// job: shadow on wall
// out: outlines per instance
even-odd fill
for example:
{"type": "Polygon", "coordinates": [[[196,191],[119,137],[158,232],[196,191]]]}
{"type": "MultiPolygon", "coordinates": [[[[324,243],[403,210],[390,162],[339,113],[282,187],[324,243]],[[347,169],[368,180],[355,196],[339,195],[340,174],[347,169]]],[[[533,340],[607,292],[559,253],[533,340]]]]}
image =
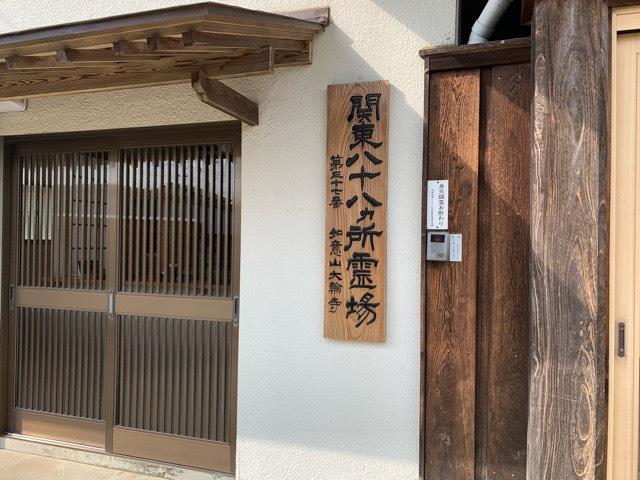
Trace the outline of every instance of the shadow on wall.
{"type": "MultiPolygon", "coordinates": [[[[425,32],[424,17],[416,14],[414,9],[407,6],[411,3],[395,0],[371,0],[382,9],[394,17],[402,24],[421,37],[425,32]]],[[[457,9],[456,2],[452,2],[447,0],[431,0],[423,2],[425,14],[428,12],[428,16],[433,17],[434,13],[448,20],[457,17],[457,9]]],[[[456,41],[454,28],[439,44],[443,45],[448,44],[452,44],[456,41]]]]}
{"type": "MultiPolygon", "coordinates": [[[[304,445],[313,449],[386,459],[416,466],[418,461],[419,363],[419,267],[422,118],[423,65],[418,53],[419,45],[389,61],[365,59],[353,48],[353,39],[334,23],[314,42],[314,62],[312,66],[279,73],[276,79],[291,88],[283,90],[274,79],[262,78],[257,82],[267,104],[272,103],[287,116],[297,101],[302,107],[293,132],[273,118],[256,129],[245,129],[243,141],[253,143],[253,136],[269,135],[260,146],[267,151],[273,149],[283,156],[306,150],[303,166],[291,166],[298,174],[297,181],[287,181],[287,198],[305,199],[304,206],[325,204],[324,161],[326,126],[326,84],[388,79],[391,83],[389,154],[388,229],[388,341],[382,345],[362,344],[323,340],[323,313],[324,260],[320,254],[308,274],[292,276],[290,270],[277,265],[278,259],[287,258],[291,265],[304,264],[309,255],[309,242],[291,246],[290,238],[319,240],[318,252],[324,251],[324,209],[315,208],[313,229],[309,232],[309,208],[287,209],[286,214],[269,207],[269,199],[259,207],[264,215],[258,216],[255,211],[243,223],[251,233],[269,230],[269,223],[288,225],[287,229],[260,245],[251,247],[250,257],[263,259],[267,265],[251,265],[270,272],[270,281],[277,285],[278,301],[275,305],[256,290],[265,286],[259,281],[245,281],[244,285],[255,288],[243,291],[244,298],[262,298],[264,303],[243,309],[247,317],[243,327],[252,331],[251,336],[242,336],[238,430],[243,438],[295,446],[304,445]],[[304,144],[310,132],[318,133],[319,146],[304,144]],[[407,58],[407,69],[397,69],[398,57],[407,58]],[[407,90],[414,96],[412,104],[407,99],[407,90]],[[310,299],[308,304],[300,305],[300,298],[310,299]],[[412,282],[410,290],[405,287],[407,279],[412,282]],[[291,322],[292,315],[300,321],[291,322]]],[[[261,150],[259,158],[251,158],[251,172],[268,168],[270,155],[261,150]]],[[[258,203],[263,189],[251,193],[258,203]]],[[[384,58],[393,52],[378,46],[384,58]]],[[[404,48],[400,38],[392,47],[404,48]]],[[[264,185],[264,192],[275,185],[264,185]]]]}

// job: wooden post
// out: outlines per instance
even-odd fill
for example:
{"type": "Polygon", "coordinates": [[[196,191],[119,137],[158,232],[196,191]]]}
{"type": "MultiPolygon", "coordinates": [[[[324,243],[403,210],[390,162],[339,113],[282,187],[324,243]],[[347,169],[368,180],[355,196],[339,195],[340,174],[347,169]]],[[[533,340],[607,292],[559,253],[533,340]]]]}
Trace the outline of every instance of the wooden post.
{"type": "Polygon", "coordinates": [[[527,479],[532,480],[602,479],[606,477],[605,461],[607,413],[606,403],[607,345],[608,165],[609,37],[607,4],[604,0],[538,0],[535,5],[533,51],[535,93],[533,113],[533,140],[531,182],[531,296],[530,397],[528,431],[527,479]]]}
{"type": "Polygon", "coordinates": [[[0,320],[0,434],[8,431],[8,414],[9,408],[8,401],[9,397],[8,386],[9,382],[8,378],[9,374],[8,367],[9,357],[8,353],[9,347],[9,316],[7,295],[9,291],[9,267],[10,263],[8,247],[9,235],[9,219],[11,210],[9,204],[11,184],[10,153],[2,137],[0,137],[0,197],[3,207],[0,223],[2,231],[0,235],[2,248],[0,255],[0,268],[2,283],[0,294],[2,318],[0,320]]]}

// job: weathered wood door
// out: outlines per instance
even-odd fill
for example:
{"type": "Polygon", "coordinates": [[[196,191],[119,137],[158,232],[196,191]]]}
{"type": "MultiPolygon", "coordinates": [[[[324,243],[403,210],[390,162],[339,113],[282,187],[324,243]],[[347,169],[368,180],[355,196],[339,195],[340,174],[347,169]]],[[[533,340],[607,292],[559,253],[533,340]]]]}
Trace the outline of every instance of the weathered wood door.
{"type": "Polygon", "coordinates": [[[234,467],[237,316],[239,225],[239,137],[236,128],[205,133],[144,134],[87,140],[71,139],[16,144],[12,188],[12,262],[10,306],[13,342],[10,426],[13,432],[102,448],[109,452],[233,473],[234,467]]]}

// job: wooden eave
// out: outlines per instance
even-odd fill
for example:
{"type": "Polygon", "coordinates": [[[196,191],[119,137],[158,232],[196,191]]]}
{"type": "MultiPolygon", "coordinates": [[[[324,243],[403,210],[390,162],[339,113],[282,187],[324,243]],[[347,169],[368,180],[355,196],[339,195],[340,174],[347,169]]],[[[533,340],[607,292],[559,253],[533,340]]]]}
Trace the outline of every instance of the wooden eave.
{"type": "Polygon", "coordinates": [[[523,38],[498,41],[469,45],[449,45],[424,49],[420,51],[420,55],[425,61],[425,69],[431,72],[438,71],[455,70],[465,68],[478,68],[489,65],[493,66],[529,62],[531,55],[531,41],[529,37],[523,38]]]}
{"type": "Polygon", "coordinates": [[[8,100],[190,82],[196,72],[215,79],[272,73],[278,67],[310,64],[313,36],[323,31],[328,21],[328,9],[301,11],[285,15],[252,10],[210,2],[196,4],[47,27],[0,35],[0,100],[8,100]]]}

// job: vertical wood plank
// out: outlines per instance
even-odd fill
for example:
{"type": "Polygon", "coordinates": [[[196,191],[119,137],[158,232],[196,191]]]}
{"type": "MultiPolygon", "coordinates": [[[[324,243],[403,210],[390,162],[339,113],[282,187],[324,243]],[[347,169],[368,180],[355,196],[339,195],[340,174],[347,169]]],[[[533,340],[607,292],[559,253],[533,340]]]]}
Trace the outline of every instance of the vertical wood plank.
{"type": "Polygon", "coordinates": [[[87,283],[87,289],[96,289],[97,265],[97,249],[95,244],[97,231],[97,213],[96,209],[97,205],[97,199],[96,195],[97,187],[95,172],[100,160],[101,152],[95,152],[97,153],[88,155],[88,184],[89,182],[88,215],[89,219],[88,224],[88,269],[89,277],[87,283]]]}
{"type": "Polygon", "coordinates": [[[90,182],[89,173],[90,169],[91,153],[81,153],[82,163],[82,178],[83,186],[82,209],[82,257],[80,261],[81,267],[81,288],[90,289],[90,276],[89,266],[90,262],[89,251],[90,243],[89,233],[90,227],[89,223],[90,219],[90,182]]]}
{"type": "Polygon", "coordinates": [[[200,193],[200,213],[198,226],[199,226],[200,251],[199,255],[200,263],[199,267],[200,281],[199,295],[204,295],[205,289],[205,278],[207,230],[206,217],[208,184],[207,177],[207,145],[202,145],[199,166],[199,173],[200,183],[199,187],[200,193]]]}
{"type": "Polygon", "coordinates": [[[463,235],[463,263],[427,263],[427,286],[426,313],[427,317],[426,400],[426,435],[425,478],[432,479],[470,480],[474,478],[475,370],[477,196],[480,74],[479,70],[432,74],[430,87],[429,123],[439,127],[429,131],[429,160],[428,179],[449,179],[449,230],[463,235]]]}
{"type": "Polygon", "coordinates": [[[220,175],[221,180],[220,185],[220,196],[221,200],[220,217],[220,222],[218,234],[222,242],[220,248],[219,256],[220,262],[220,276],[219,281],[222,289],[220,294],[227,297],[227,245],[229,242],[227,219],[228,221],[229,195],[228,185],[229,183],[229,149],[228,145],[222,145],[223,155],[220,164],[221,168],[220,175]]]}
{"type": "Polygon", "coordinates": [[[127,149],[126,159],[128,183],[127,186],[129,194],[129,199],[127,207],[127,212],[129,216],[127,252],[128,252],[127,281],[127,290],[132,292],[133,288],[134,265],[133,263],[134,255],[134,238],[135,222],[134,224],[136,203],[135,204],[136,176],[136,167],[134,154],[132,149],[127,149]]]}
{"type": "MultiPolygon", "coordinates": [[[[99,191],[99,205],[98,216],[99,240],[98,244],[99,248],[98,262],[99,286],[100,291],[104,289],[104,283],[105,279],[104,274],[105,241],[105,190],[106,184],[105,180],[106,168],[106,162],[107,154],[103,153],[99,167],[99,180],[100,184],[99,191]]],[[[125,217],[122,221],[123,226],[122,231],[125,232],[127,210],[123,210],[125,217]]],[[[121,244],[123,249],[125,244],[125,240],[123,237],[121,244]]],[[[121,288],[124,288],[124,278],[122,278],[121,288]]],[[[121,267],[123,273],[125,269],[121,267]]],[[[122,187],[125,192],[127,191],[122,187]]]]}
{"type": "Polygon", "coordinates": [[[55,257],[55,281],[54,286],[59,289],[61,285],[61,268],[63,256],[62,247],[63,244],[61,232],[62,232],[61,197],[62,179],[61,162],[62,154],[55,154],[55,161],[56,183],[55,206],[54,210],[55,214],[54,245],[53,249],[55,257]]]}
{"type": "Polygon", "coordinates": [[[65,265],[65,286],[68,288],[72,288],[72,275],[73,277],[72,263],[73,249],[72,251],[73,213],[73,188],[72,181],[73,177],[72,172],[73,163],[72,165],[71,155],[67,153],[65,156],[65,166],[66,172],[65,176],[66,180],[65,197],[65,237],[67,243],[65,265]]]}
{"type": "Polygon", "coordinates": [[[171,148],[171,183],[172,187],[171,202],[170,201],[171,209],[170,221],[171,231],[171,235],[170,270],[170,290],[171,294],[175,294],[176,270],[176,264],[177,246],[176,242],[177,220],[177,209],[178,203],[177,196],[179,179],[178,174],[178,156],[176,147],[175,146],[171,148]]]}
{"type": "Polygon", "coordinates": [[[74,169],[74,186],[75,190],[74,201],[74,219],[73,224],[75,241],[74,242],[73,247],[75,255],[72,260],[72,274],[75,280],[74,284],[74,288],[82,288],[81,283],[81,262],[80,221],[81,212],[80,207],[80,183],[81,178],[80,174],[81,170],[81,154],[73,153],[74,169]]]}
{"type": "Polygon", "coordinates": [[[207,280],[208,290],[207,294],[211,296],[214,294],[214,268],[216,256],[216,252],[214,248],[214,242],[216,229],[215,216],[216,182],[215,167],[217,158],[215,153],[219,147],[212,145],[209,154],[209,179],[208,183],[209,189],[209,204],[208,227],[208,269],[207,280]]]}
{"type": "Polygon", "coordinates": [[[157,173],[156,148],[149,148],[150,160],[149,164],[150,166],[149,200],[150,204],[148,217],[150,222],[149,231],[149,240],[147,250],[147,254],[149,258],[149,280],[150,286],[149,291],[154,294],[157,282],[155,276],[157,269],[157,252],[156,247],[157,243],[157,231],[156,194],[158,190],[157,178],[158,179],[157,173]]]}
{"type": "Polygon", "coordinates": [[[39,235],[43,242],[43,257],[42,272],[41,276],[44,287],[50,287],[49,281],[50,279],[49,272],[49,254],[51,242],[48,236],[49,218],[49,206],[51,186],[50,179],[51,168],[50,163],[51,154],[44,154],[42,158],[43,174],[43,182],[40,194],[42,200],[39,214],[42,222],[39,235]]]}
{"type": "Polygon", "coordinates": [[[220,296],[224,293],[221,289],[221,277],[222,261],[221,250],[223,243],[222,243],[223,203],[223,165],[224,161],[223,152],[223,148],[221,145],[218,151],[218,167],[216,173],[216,185],[215,189],[216,197],[216,226],[215,230],[216,234],[215,275],[216,295],[220,296]]]}
{"type": "Polygon", "coordinates": [[[141,253],[141,229],[142,211],[141,206],[142,204],[141,195],[143,188],[143,178],[142,167],[143,163],[141,150],[139,147],[136,151],[135,160],[135,167],[136,175],[134,180],[134,184],[136,192],[136,220],[134,241],[135,245],[135,286],[133,291],[141,292],[140,273],[141,255],[145,254],[143,249],[141,253]]]}
{"type": "Polygon", "coordinates": [[[44,160],[45,154],[36,155],[36,166],[38,174],[36,192],[37,190],[36,201],[37,209],[35,214],[36,220],[36,230],[34,234],[34,244],[36,245],[37,257],[37,263],[35,266],[36,275],[35,276],[35,285],[41,287],[43,286],[43,267],[42,228],[42,217],[44,210],[43,200],[44,196],[42,195],[43,189],[45,172],[44,169],[44,160]]]}
{"type": "Polygon", "coordinates": [[[149,205],[150,201],[149,197],[150,189],[150,171],[149,148],[143,148],[143,159],[141,160],[142,176],[141,188],[142,206],[142,242],[140,245],[141,250],[140,255],[140,260],[142,263],[142,267],[141,279],[142,285],[138,292],[147,292],[149,280],[147,272],[147,266],[149,262],[150,255],[149,248],[148,236],[150,220],[149,216],[149,205]]]}
{"type": "Polygon", "coordinates": [[[177,283],[177,289],[179,294],[184,294],[184,278],[183,274],[184,254],[184,236],[183,229],[185,226],[185,220],[186,216],[185,211],[185,203],[186,171],[184,147],[178,147],[179,153],[179,160],[181,167],[181,173],[179,179],[180,184],[179,199],[178,222],[177,249],[178,276],[177,283]]]}
{"type": "Polygon", "coordinates": [[[530,399],[528,437],[527,478],[580,479],[604,479],[606,475],[605,461],[607,413],[606,406],[607,358],[607,300],[608,148],[609,58],[608,11],[606,2],[586,0],[536,1],[534,16],[534,73],[533,150],[531,177],[531,346],[530,399]]]}
{"type": "Polygon", "coordinates": [[[185,229],[186,230],[184,243],[185,255],[184,265],[186,286],[186,295],[192,295],[193,275],[191,266],[192,244],[192,234],[194,227],[193,206],[192,202],[194,190],[193,169],[194,165],[193,154],[193,146],[186,146],[184,149],[186,153],[186,173],[185,177],[186,189],[186,210],[184,219],[185,229]]]}
{"type": "Polygon", "coordinates": [[[530,105],[532,94],[529,63],[488,68],[482,72],[481,153],[479,175],[477,355],[476,422],[476,478],[498,480],[524,479],[526,472],[526,423],[528,394],[529,244],[530,105]]]}

